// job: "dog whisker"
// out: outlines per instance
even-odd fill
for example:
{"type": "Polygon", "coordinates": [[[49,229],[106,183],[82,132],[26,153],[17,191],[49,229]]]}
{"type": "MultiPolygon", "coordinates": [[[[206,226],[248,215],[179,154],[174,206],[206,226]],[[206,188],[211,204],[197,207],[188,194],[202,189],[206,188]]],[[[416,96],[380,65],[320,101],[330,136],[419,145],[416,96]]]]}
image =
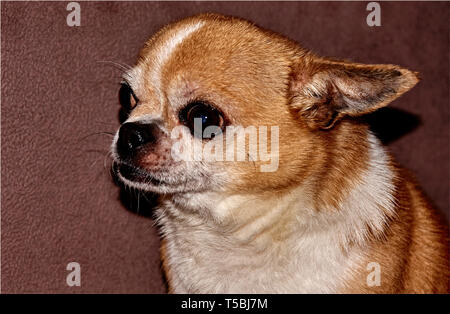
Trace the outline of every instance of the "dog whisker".
{"type": "Polygon", "coordinates": [[[96,62],[105,64],[110,65],[124,72],[125,73],[131,69],[132,69],[132,66],[126,64],[113,61],[103,60],[99,60],[96,62]]]}
{"type": "Polygon", "coordinates": [[[92,133],[82,137],[78,140],[77,140],[76,144],[78,144],[83,141],[93,136],[100,135],[106,135],[111,137],[112,139],[115,135],[116,134],[112,132],[102,131],[100,132],[98,132],[92,133]]]}

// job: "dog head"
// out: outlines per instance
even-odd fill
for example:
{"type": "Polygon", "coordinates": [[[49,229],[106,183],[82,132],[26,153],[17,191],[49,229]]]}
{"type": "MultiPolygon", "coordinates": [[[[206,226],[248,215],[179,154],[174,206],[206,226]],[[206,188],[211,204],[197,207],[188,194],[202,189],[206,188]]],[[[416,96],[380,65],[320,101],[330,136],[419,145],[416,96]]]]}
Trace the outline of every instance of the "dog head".
{"type": "Polygon", "coordinates": [[[122,124],[115,137],[112,148],[119,178],[128,185],[143,190],[166,194],[193,193],[209,191],[232,192],[246,191],[250,192],[277,191],[300,183],[323,171],[331,160],[330,151],[332,146],[342,150],[342,162],[356,161],[349,167],[357,167],[358,161],[364,157],[364,127],[353,118],[375,110],[387,104],[415,85],[418,80],[414,72],[392,65],[365,65],[319,57],[301,47],[296,43],[279,35],[263,30],[244,20],[205,13],[164,27],[148,41],[140,52],[136,65],[124,75],[119,95],[121,104],[128,113],[127,120],[122,124]],[[340,145],[343,140],[347,147],[340,145]]]}

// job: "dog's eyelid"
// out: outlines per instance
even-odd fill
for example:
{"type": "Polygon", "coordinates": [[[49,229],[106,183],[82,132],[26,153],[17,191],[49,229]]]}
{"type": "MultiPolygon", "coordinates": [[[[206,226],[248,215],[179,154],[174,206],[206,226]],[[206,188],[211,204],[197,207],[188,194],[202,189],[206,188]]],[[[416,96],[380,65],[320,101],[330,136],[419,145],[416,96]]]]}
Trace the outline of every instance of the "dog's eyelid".
{"type": "Polygon", "coordinates": [[[135,108],[138,104],[139,100],[135,94],[128,81],[124,80],[120,82],[119,97],[119,102],[122,107],[123,108],[128,112],[129,112],[135,108]]]}
{"type": "Polygon", "coordinates": [[[139,98],[135,95],[134,91],[132,89],[131,94],[132,96],[135,101],[136,104],[134,105],[137,106],[139,102],[139,98]]]}
{"type": "Polygon", "coordinates": [[[127,80],[123,78],[120,83],[120,85],[125,85],[131,89],[131,85],[128,80],[127,80]]]}
{"type": "Polygon", "coordinates": [[[135,103],[134,107],[138,105],[139,101],[139,99],[136,95],[135,92],[131,86],[131,85],[124,77],[120,83],[120,85],[125,85],[129,90],[135,102],[135,103]]]}
{"type": "Polygon", "coordinates": [[[213,103],[209,101],[202,98],[197,98],[199,99],[193,99],[189,101],[183,106],[181,107],[180,111],[183,110],[185,110],[195,105],[202,105],[208,107],[213,110],[220,112],[223,115],[222,110],[221,110],[213,103]]]}

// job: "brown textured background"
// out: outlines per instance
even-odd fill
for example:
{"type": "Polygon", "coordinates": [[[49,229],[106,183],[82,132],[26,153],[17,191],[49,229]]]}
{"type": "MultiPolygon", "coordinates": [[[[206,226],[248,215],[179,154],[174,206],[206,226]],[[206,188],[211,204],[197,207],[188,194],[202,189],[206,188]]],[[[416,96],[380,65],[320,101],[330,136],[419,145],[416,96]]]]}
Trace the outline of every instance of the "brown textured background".
{"type": "Polygon", "coordinates": [[[368,63],[394,63],[421,72],[422,82],[411,91],[392,104],[392,110],[370,117],[381,135],[389,135],[386,141],[393,153],[403,165],[414,171],[429,196],[448,217],[449,197],[449,3],[382,3],[382,26],[369,28],[366,24],[366,2],[300,3],[277,3],[211,2],[167,3],[117,2],[111,3],[81,2],[81,27],[67,27],[66,22],[66,2],[46,3],[3,2],[1,14],[1,97],[1,219],[1,274],[2,292],[123,292],[160,293],[165,291],[160,271],[157,230],[152,226],[152,220],[127,211],[119,200],[119,190],[113,183],[104,165],[111,138],[104,135],[90,135],[101,131],[113,132],[118,125],[118,110],[117,95],[120,70],[99,61],[111,61],[132,64],[140,47],[149,36],[168,22],[197,13],[209,11],[234,15],[250,19],[262,26],[287,35],[318,53],[368,63]],[[66,287],[66,264],[72,261],[81,263],[82,288],[66,287]]]}

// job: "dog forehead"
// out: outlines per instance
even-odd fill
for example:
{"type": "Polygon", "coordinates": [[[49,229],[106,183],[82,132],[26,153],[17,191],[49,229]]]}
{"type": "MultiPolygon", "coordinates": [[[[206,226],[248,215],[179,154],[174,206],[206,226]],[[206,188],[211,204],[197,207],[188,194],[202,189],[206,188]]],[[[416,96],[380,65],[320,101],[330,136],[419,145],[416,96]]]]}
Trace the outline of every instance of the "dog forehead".
{"type": "MultiPolygon", "coordinates": [[[[241,67],[251,66],[258,68],[271,65],[273,60],[279,56],[281,51],[280,46],[280,42],[264,33],[257,27],[246,22],[230,20],[220,21],[213,20],[199,21],[201,26],[194,32],[183,38],[174,49],[171,50],[171,55],[167,57],[163,71],[175,72],[176,68],[188,67],[201,68],[206,71],[209,69],[214,70],[218,70],[221,74],[230,70],[237,70],[241,67]]],[[[166,41],[165,47],[172,47],[171,41],[166,41]]]]}
{"type": "Polygon", "coordinates": [[[259,67],[259,70],[268,69],[271,65],[276,66],[277,58],[282,50],[280,38],[276,38],[273,34],[268,34],[252,24],[242,20],[212,15],[202,15],[169,25],[161,30],[149,40],[141,51],[137,65],[144,70],[145,79],[151,80],[150,84],[160,85],[161,81],[182,68],[187,69],[194,68],[200,70],[217,70],[223,72],[225,66],[230,70],[248,66],[259,67]]]}
{"type": "Polygon", "coordinates": [[[163,28],[148,40],[139,55],[139,59],[157,65],[162,65],[169,60],[180,47],[190,43],[201,44],[196,50],[194,46],[189,46],[195,51],[200,51],[206,45],[211,47],[218,46],[222,48],[233,46],[233,40],[242,38],[243,35],[247,35],[251,31],[256,31],[258,27],[251,25],[246,21],[218,16],[205,14],[185,19],[167,26],[163,28]]]}
{"type": "Polygon", "coordinates": [[[130,83],[134,89],[143,92],[151,87],[158,93],[161,88],[161,74],[167,61],[170,59],[173,53],[180,44],[193,33],[199,29],[204,25],[203,21],[198,20],[187,23],[179,23],[165,27],[148,40],[145,45],[141,50],[139,54],[136,66],[126,73],[125,77],[130,83]]]}

